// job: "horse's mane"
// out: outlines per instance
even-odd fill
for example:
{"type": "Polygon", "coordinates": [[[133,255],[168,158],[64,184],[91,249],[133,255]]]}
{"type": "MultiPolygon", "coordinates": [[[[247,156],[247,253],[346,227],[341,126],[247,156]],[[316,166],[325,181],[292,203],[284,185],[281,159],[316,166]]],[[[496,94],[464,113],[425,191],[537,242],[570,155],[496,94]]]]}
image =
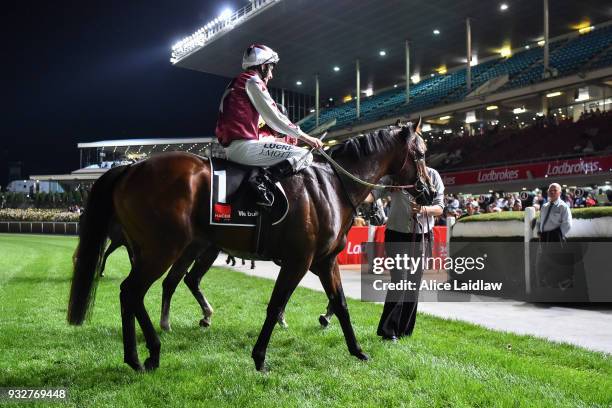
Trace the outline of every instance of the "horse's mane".
{"type": "MultiPolygon", "coordinates": [[[[409,129],[404,127],[395,127],[391,128],[385,128],[376,130],[372,132],[354,137],[334,146],[327,152],[332,158],[336,159],[342,157],[358,160],[376,153],[387,152],[397,149],[399,143],[405,136],[405,132],[409,132],[409,129]]],[[[409,152],[415,157],[424,155],[425,151],[425,144],[421,137],[415,134],[415,138],[409,138],[408,145],[409,152]]]]}

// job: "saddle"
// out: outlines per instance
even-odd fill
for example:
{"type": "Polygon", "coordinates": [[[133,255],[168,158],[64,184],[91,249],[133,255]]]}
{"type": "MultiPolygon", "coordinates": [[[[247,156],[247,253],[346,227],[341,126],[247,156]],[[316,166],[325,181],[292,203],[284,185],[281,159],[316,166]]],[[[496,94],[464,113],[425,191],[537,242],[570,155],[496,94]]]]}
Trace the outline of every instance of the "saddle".
{"type": "Polygon", "coordinates": [[[289,207],[287,197],[280,183],[275,183],[271,191],[274,196],[274,202],[271,208],[264,211],[256,204],[256,195],[248,184],[248,179],[253,171],[259,171],[258,167],[244,165],[218,158],[210,158],[211,178],[210,224],[217,226],[248,227],[256,227],[261,223],[260,216],[264,216],[269,226],[274,226],[283,221],[287,214],[289,207]]]}

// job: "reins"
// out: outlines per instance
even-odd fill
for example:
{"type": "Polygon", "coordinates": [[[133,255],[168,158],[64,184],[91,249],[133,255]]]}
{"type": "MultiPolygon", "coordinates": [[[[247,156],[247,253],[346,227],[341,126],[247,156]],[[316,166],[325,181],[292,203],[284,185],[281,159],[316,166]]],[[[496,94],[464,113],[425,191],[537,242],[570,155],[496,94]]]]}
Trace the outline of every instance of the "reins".
{"type": "Polygon", "coordinates": [[[353,181],[357,183],[373,189],[388,189],[390,188],[407,189],[416,187],[416,184],[404,185],[393,185],[377,184],[368,182],[361,179],[352,174],[345,169],[332,158],[326,152],[322,150],[316,150],[319,154],[323,156],[335,169],[343,174],[353,181]]]}

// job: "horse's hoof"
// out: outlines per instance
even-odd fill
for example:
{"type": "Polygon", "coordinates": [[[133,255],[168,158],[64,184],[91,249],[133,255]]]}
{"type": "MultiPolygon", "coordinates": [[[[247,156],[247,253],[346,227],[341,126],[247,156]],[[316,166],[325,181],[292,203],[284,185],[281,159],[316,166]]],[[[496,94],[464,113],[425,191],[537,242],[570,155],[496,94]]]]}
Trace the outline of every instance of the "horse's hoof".
{"type": "Polygon", "coordinates": [[[323,314],[319,316],[319,322],[323,329],[324,328],[328,327],[328,326],[330,322],[325,315],[324,316],[323,314]]]}
{"type": "Polygon", "coordinates": [[[100,277],[104,277],[106,275],[104,273],[100,273],[100,277]]]}
{"type": "Polygon", "coordinates": [[[170,332],[172,331],[171,326],[169,322],[160,322],[160,326],[162,330],[166,332],[170,332]]]}
{"type": "Polygon", "coordinates": [[[260,355],[255,353],[252,353],[252,357],[254,361],[256,370],[260,372],[265,372],[267,371],[265,365],[265,353],[264,355],[260,355]]]}
{"type": "Polygon", "coordinates": [[[159,361],[158,359],[154,359],[150,357],[146,359],[144,365],[144,369],[147,371],[152,371],[158,368],[159,366],[159,361]]]}
{"type": "Polygon", "coordinates": [[[210,326],[211,325],[211,321],[210,318],[202,318],[199,322],[199,326],[202,327],[206,328],[210,326]]]}
{"type": "Polygon", "coordinates": [[[134,361],[125,361],[125,363],[129,365],[134,371],[139,372],[144,372],[145,369],[144,368],[142,364],[141,365],[138,361],[132,362],[134,361]]]}
{"type": "Polygon", "coordinates": [[[267,366],[266,368],[265,360],[260,363],[256,362],[255,365],[257,371],[261,373],[267,373],[268,371],[267,366]]]}
{"type": "Polygon", "coordinates": [[[369,360],[369,356],[363,352],[361,351],[357,351],[359,352],[351,353],[360,360],[363,361],[367,361],[369,360]]]}

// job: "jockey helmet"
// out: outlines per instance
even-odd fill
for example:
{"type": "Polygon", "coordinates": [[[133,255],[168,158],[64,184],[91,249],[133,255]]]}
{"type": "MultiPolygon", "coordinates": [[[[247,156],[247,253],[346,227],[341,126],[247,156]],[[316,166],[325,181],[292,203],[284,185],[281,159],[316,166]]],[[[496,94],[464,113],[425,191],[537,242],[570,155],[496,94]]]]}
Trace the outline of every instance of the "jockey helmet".
{"type": "Polygon", "coordinates": [[[279,59],[278,54],[270,48],[264,45],[256,44],[251,44],[245,51],[243,57],[242,64],[242,68],[246,69],[250,67],[259,66],[265,64],[274,64],[278,63],[279,59]]]}

